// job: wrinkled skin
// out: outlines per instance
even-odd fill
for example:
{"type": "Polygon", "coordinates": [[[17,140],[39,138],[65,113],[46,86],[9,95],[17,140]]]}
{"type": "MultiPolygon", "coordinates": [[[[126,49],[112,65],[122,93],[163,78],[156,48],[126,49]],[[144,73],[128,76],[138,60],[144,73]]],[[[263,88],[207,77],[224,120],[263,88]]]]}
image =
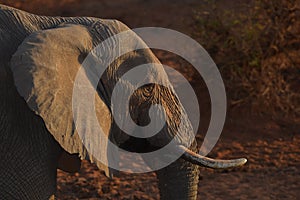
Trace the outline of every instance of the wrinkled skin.
{"type": "MultiPolygon", "coordinates": [[[[92,162],[93,158],[79,142],[77,134],[71,134],[72,130],[67,128],[63,131],[57,131],[61,126],[65,128],[63,123],[67,123],[69,118],[61,120],[60,115],[51,110],[51,101],[49,107],[51,114],[43,106],[48,102],[37,94],[37,98],[29,101],[23,91],[22,73],[29,73],[23,66],[29,66],[25,58],[28,54],[22,54],[24,49],[28,49],[33,44],[33,49],[39,48],[39,42],[35,43],[35,36],[31,34],[37,32],[46,44],[48,35],[43,36],[45,30],[54,30],[53,34],[57,41],[53,39],[51,44],[58,42],[63,42],[74,36],[70,49],[76,49],[73,58],[71,53],[70,62],[80,61],[93,46],[103,39],[103,35],[107,32],[117,33],[123,30],[129,30],[126,26],[119,22],[111,20],[102,21],[95,18],[58,18],[36,16],[4,6],[0,5],[0,52],[1,56],[0,63],[0,145],[1,152],[0,157],[0,196],[4,199],[49,199],[56,191],[56,170],[58,166],[68,171],[76,171],[78,163],[76,153],[82,158],[88,157],[92,162]],[[66,30],[66,34],[59,37],[55,36],[57,27],[63,27],[62,31],[66,30]],[[71,140],[70,144],[59,134],[65,134],[71,140]],[[53,127],[57,122],[55,118],[59,119],[58,127],[53,127]],[[86,31],[90,37],[81,35],[86,31]],[[72,23],[71,32],[67,24],[72,23]],[[87,42],[82,42],[81,38],[87,38],[87,42]],[[66,166],[70,162],[75,164],[66,166]],[[78,41],[78,53],[76,46],[78,41]],[[17,70],[21,69],[21,73],[17,70]]],[[[161,103],[166,110],[168,118],[166,127],[157,136],[137,142],[116,129],[112,128],[114,123],[109,112],[108,104],[110,96],[103,89],[110,91],[122,73],[117,67],[128,67],[147,62],[159,62],[149,50],[144,50],[134,54],[135,56],[126,55],[110,68],[106,76],[98,86],[97,90],[99,95],[98,100],[101,111],[100,124],[104,126],[105,131],[114,142],[126,149],[137,152],[142,152],[158,148],[169,142],[175,134],[179,134],[179,145],[187,143],[185,135],[190,133],[177,133],[180,111],[180,104],[171,92],[156,85],[141,87],[132,101],[138,107],[132,111],[132,118],[139,124],[147,124],[147,110],[152,104],[161,103]]],[[[173,199],[188,200],[197,199],[198,167],[182,159],[180,159],[165,168],[157,171],[161,199],[173,199]]],[[[37,92],[44,87],[33,78],[34,86],[37,92]]],[[[160,79],[168,81],[167,77],[158,73],[160,79]]],[[[43,77],[48,81],[51,87],[51,77],[43,77]]],[[[191,150],[196,150],[196,144],[192,143],[191,150]]],[[[98,162],[98,168],[106,170],[98,162]]],[[[74,77],[70,68],[69,74],[74,77]]],[[[190,127],[190,122],[186,121],[188,127],[190,127]]],[[[69,70],[68,66],[62,69],[69,70]]],[[[69,64],[63,61],[63,65],[69,64]]],[[[193,131],[187,128],[187,132],[193,131]]],[[[58,103],[54,106],[59,107],[58,103]]]]}
{"type": "Polygon", "coordinates": [[[96,164],[100,170],[104,170],[107,176],[113,176],[120,165],[119,153],[114,150],[116,145],[128,151],[145,153],[160,149],[172,140],[173,144],[158,156],[147,158],[147,154],[141,155],[150,168],[157,170],[161,199],[170,199],[191,200],[197,198],[198,166],[223,169],[241,166],[247,162],[245,158],[229,160],[217,160],[205,157],[195,153],[197,149],[191,124],[161,64],[144,42],[124,24],[118,21],[84,17],[67,18],[38,16],[8,7],[0,5],[0,112],[0,163],[0,196],[5,199],[48,199],[54,196],[56,188],[56,168],[69,172],[77,172],[80,168],[80,159],[87,159],[96,164]],[[156,135],[144,138],[137,138],[124,133],[124,125],[128,125],[130,133],[138,133],[138,136],[147,136],[148,132],[137,127],[151,124],[158,128],[162,121],[164,125],[156,135]],[[133,74],[142,77],[138,82],[122,79],[122,75],[140,65],[152,63],[143,68],[145,75],[133,74]],[[155,111],[155,120],[150,119],[149,111],[152,106],[159,104],[164,111],[155,111]],[[123,110],[124,102],[129,102],[128,108],[118,124],[115,117],[123,110]],[[162,169],[157,164],[167,162],[170,158],[177,158],[170,165],[162,169]],[[113,91],[116,91],[118,102],[113,101],[113,91]],[[113,36],[125,34],[123,40],[113,36]],[[126,122],[126,117],[130,117],[133,123],[126,122]],[[122,55],[124,48],[131,50],[122,55]],[[148,80],[150,84],[144,84],[144,80],[148,80]],[[101,70],[104,74],[100,77],[101,70]]]}

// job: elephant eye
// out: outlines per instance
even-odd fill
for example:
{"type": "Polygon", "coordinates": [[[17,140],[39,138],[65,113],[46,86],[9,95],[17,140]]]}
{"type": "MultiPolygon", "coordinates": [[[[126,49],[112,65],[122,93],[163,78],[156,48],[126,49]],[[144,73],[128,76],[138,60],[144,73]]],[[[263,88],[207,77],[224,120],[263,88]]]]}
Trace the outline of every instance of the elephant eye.
{"type": "Polygon", "coordinates": [[[156,84],[148,84],[142,87],[143,94],[145,97],[149,97],[152,96],[155,85],[156,84]]]}

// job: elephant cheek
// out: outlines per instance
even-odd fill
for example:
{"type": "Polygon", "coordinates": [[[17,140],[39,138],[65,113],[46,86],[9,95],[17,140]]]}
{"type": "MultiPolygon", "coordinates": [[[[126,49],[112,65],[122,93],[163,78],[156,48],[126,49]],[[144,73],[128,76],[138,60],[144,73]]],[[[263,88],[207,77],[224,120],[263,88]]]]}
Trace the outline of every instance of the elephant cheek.
{"type": "Polygon", "coordinates": [[[171,116],[162,115],[163,111],[159,111],[161,112],[157,113],[150,118],[149,109],[150,111],[151,104],[147,105],[142,107],[140,107],[138,111],[136,111],[138,118],[136,119],[135,120],[138,126],[146,127],[147,126],[152,128],[146,128],[140,133],[143,137],[147,138],[147,141],[152,145],[158,147],[162,147],[168,144],[174,137],[177,131],[176,132],[176,127],[174,126],[174,122],[167,118],[171,116]]]}

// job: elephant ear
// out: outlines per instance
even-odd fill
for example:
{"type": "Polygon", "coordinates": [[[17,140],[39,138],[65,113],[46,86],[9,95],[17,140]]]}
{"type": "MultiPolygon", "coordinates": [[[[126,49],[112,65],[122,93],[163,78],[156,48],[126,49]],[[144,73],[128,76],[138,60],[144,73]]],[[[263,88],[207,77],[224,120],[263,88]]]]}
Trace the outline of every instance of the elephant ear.
{"type": "MultiPolygon", "coordinates": [[[[43,30],[32,34],[25,39],[11,59],[11,71],[12,69],[15,84],[19,93],[25,100],[30,109],[42,118],[48,130],[54,137],[65,151],[71,154],[78,153],[82,159],[89,159],[91,162],[95,162],[100,169],[105,171],[107,175],[111,175],[109,168],[94,158],[94,153],[89,151],[87,147],[92,146],[95,148],[102,149],[100,153],[103,159],[107,159],[107,140],[102,140],[95,137],[90,128],[84,128],[85,132],[79,136],[74,125],[72,107],[72,98],[73,86],[76,75],[86,54],[90,51],[93,45],[93,40],[86,26],[70,24],[65,24],[53,29],[43,30]],[[83,144],[83,139],[86,143],[83,144]]],[[[102,98],[95,93],[95,108],[98,121],[104,133],[108,137],[111,127],[111,115],[109,109],[102,98]]],[[[75,113],[78,117],[77,122],[88,126],[91,119],[88,117],[84,118],[80,118],[80,113],[75,113]]]]}

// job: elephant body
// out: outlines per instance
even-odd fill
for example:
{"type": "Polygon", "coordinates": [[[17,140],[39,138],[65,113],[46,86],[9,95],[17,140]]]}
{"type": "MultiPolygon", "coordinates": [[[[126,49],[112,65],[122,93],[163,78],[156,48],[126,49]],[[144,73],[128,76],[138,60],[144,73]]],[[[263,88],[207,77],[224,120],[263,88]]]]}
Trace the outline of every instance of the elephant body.
{"type": "MultiPolygon", "coordinates": [[[[0,100],[0,111],[1,115],[0,132],[0,149],[2,153],[0,155],[0,193],[1,199],[47,199],[56,192],[56,182],[57,160],[62,150],[59,144],[47,130],[41,118],[36,115],[29,109],[24,101],[18,94],[13,84],[12,76],[8,75],[3,83],[1,78],[0,91],[1,95],[0,100]]],[[[8,70],[6,73],[9,74],[8,70]]]]}
{"type": "MultiPolygon", "coordinates": [[[[86,159],[96,163],[100,170],[104,170],[107,176],[111,176],[115,172],[95,158],[92,150],[87,149],[82,141],[89,141],[88,146],[100,147],[104,150],[100,154],[106,160],[109,152],[105,151],[107,141],[100,138],[94,138],[89,126],[91,118],[82,118],[75,108],[75,117],[85,127],[83,136],[79,137],[73,121],[72,106],[72,100],[73,84],[77,73],[83,61],[93,48],[110,37],[125,31],[130,32],[126,46],[134,46],[142,40],[124,24],[115,20],[105,20],[87,17],[54,17],[38,16],[6,6],[0,4],[0,153],[0,199],[48,199],[55,194],[56,186],[56,168],[71,172],[77,171],[80,167],[80,159],[86,159]]],[[[127,150],[141,152],[159,148],[166,144],[176,135],[178,145],[186,150],[196,151],[196,144],[189,136],[193,131],[187,116],[179,117],[185,112],[173,91],[157,85],[148,85],[140,87],[132,97],[132,120],[139,125],[146,125],[149,121],[148,110],[152,104],[161,104],[166,111],[167,118],[166,124],[159,134],[148,139],[137,140],[133,137],[127,135],[117,127],[111,112],[112,107],[110,103],[112,90],[122,75],[136,66],[146,63],[160,63],[150,49],[142,49],[121,56],[109,66],[97,85],[95,99],[95,107],[97,118],[107,138],[117,145],[127,150]],[[179,123],[184,123],[185,131],[178,132],[179,123]]],[[[199,169],[197,165],[208,166],[216,161],[208,160],[198,155],[183,152],[184,159],[180,158],[167,167],[156,171],[159,182],[160,195],[162,199],[173,199],[188,200],[196,199],[199,169]],[[203,160],[209,164],[201,164],[203,160]]],[[[146,69],[150,79],[158,79],[171,87],[167,75],[159,64],[156,68],[146,69]]],[[[122,45],[113,39],[108,45],[102,47],[100,57],[110,57],[112,53],[122,45]]],[[[224,165],[230,167],[243,165],[246,160],[233,160],[224,165]]],[[[123,92],[132,86],[125,81],[122,85],[123,92]]],[[[92,81],[93,73],[86,72],[88,78],[92,81]]]]}
{"type": "MultiPolygon", "coordinates": [[[[33,33],[43,30],[54,29],[60,25],[69,23],[81,25],[87,27],[96,27],[99,25],[102,29],[98,32],[105,31],[115,31],[119,29],[122,24],[113,20],[104,20],[93,18],[81,18],[43,17],[34,15],[8,7],[0,5],[0,33],[1,37],[0,41],[1,65],[0,69],[1,73],[0,87],[1,91],[0,108],[1,112],[0,133],[1,143],[0,147],[2,151],[1,157],[0,174],[0,190],[1,196],[5,199],[46,199],[55,194],[56,184],[56,173],[58,158],[63,150],[61,146],[48,130],[42,117],[38,116],[36,112],[32,111],[20,95],[15,86],[14,76],[10,66],[12,57],[25,39],[33,33]]],[[[170,193],[167,188],[175,187],[167,184],[170,172],[163,169],[159,175],[162,177],[161,187],[164,194],[170,193]]],[[[192,169],[193,185],[197,185],[197,166],[187,163],[192,169]]],[[[179,177],[172,175],[178,185],[181,181],[185,184],[189,177],[185,174],[177,176],[184,176],[184,179],[179,177]]],[[[178,163],[179,166],[174,165],[172,170],[175,174],[182,164],[178,163]]],[[[68,149],[70,153],[78,153],[79,146],[73,152],[68,149]]],[[[172,192],[174,197],[179,198],[178,193],[176,195],[172,192]]],[[[181,185],[177,188],[189,188],[181,185]]],[[[87,156],[87,154],[82,153],[81,157],[87,156]]],[[[170,195],[166,195],[166,199],[170,199],[170,195]]],[[[128,30],[125,24],[122,28],[128,30]]],[[[187,189],[183,194],[190,192],[187,189]]],[[[100,41],[106,39],[100,37],[100,41]]],[[[97,34],[97,30],[93,34],[97,34]]]]}

